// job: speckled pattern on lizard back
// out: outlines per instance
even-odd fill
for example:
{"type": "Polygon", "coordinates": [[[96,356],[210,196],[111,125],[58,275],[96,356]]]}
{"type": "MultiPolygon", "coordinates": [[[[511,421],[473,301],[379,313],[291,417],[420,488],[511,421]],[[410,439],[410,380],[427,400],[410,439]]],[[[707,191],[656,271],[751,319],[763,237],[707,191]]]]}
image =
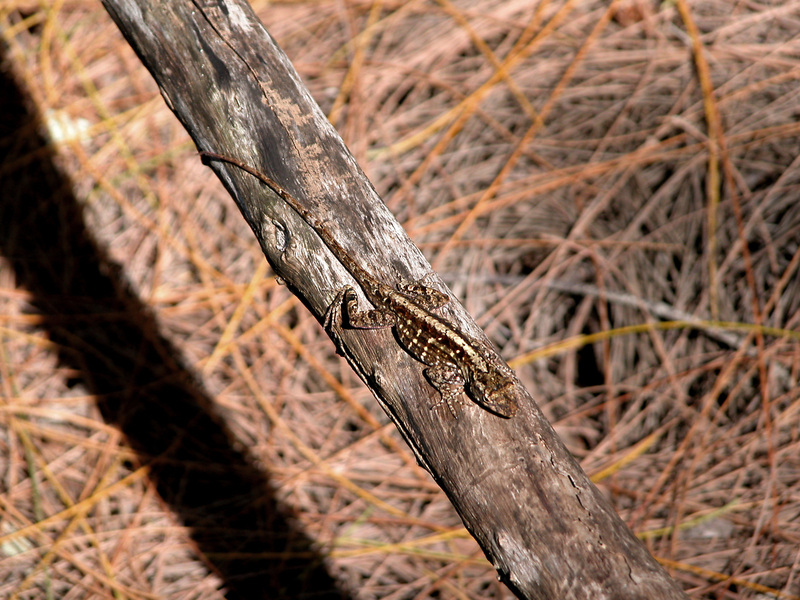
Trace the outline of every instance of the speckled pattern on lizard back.
{"type": "Polygon", "coordinates": [[[200,152],[204,160],[216,160],[236,166],[258,179],[280,197],[312,228],[335,257],[353,277],[374,308],[370,310],[360,310],[355,288],[347,287],[340,291],[329,310],[326,325],[337,311],[342,311],[350,327],[361,329],[393,328],[402,347],[414,358],[427,366],[423,374],[440,395],[454,417],[458,415],[456,408],[463,392],[479,406],[497,415],[507,418],[513,417],[517,411],[515,379],[511,370],[497,355],[479,342],[472,339],[433,312],[449,302],[449,297],[440,291],[418,284],[403,284],[396,289],[381,282],[365,270],[334,238],[330,232],[304,207],[275,181],[236,159],[209,152],[200,152]]]}

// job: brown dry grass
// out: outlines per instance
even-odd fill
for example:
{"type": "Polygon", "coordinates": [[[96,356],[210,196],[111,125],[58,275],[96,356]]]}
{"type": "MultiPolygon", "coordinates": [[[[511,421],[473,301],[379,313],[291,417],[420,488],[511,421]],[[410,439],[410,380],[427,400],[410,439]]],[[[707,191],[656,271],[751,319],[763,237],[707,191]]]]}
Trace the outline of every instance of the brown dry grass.
{"type": "MultiPolygon", "coordinates": [[[[800,400],[799,393],[800,129],[800,1],[648,0],[597,0],[430,2],[257,2],[255,7],[394,212],[515,367],[587,471],[595,475],[622,515],[694,598],[795,598],[800,596],[800,400]]],[[[199,160],[147,74],[96,1],[4,1],[0,10],[6,58],[48,125],[57,159],[88,226],[153,320],[154,333],[194,374],[194,394],[206,394],[234,459],[250,466],[261,488],[233,491],[220,507],[196,497],[189,511],[180,496],[191,461],[160,472],[141,429],[118,427],[80,363],[63,359],[70,352],[107,352],[82,338],[58,337],[36,291],[21,281],[16,256],[0,257],[0,598],[221,598],[234,573],[265,586],[275,557],[238,541],[243,529],[272,528],[258,518],[234,522],[219,513],[259,504],[263,494],[274,494],[279,513],[312,540],[332,575],[356,598],[509,597],[443,497],[303,307],[270,276],[256,243],[222,188],[199,160]],[[250,553],[244,570],[230,568],[237,548],[250,553]]],[[[184,413],[151,406],[146,428],[184,413]]],[[[118,376],[119,394],[136,398],[147,391],[118,376]]],[[[24,123],[0,144],[6,149],[32,133],[24,123]]],[[[117,317],[102,314],[94,327],[104,329],[117,317]]]]}

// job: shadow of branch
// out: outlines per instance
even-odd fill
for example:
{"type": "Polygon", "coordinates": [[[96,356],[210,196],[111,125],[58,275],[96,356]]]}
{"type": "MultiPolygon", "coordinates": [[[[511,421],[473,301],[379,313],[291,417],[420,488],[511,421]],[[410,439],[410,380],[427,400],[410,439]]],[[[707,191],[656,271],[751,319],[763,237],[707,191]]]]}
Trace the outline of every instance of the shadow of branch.
{"type": "Polygon", "coordinates": [[[297,526],[288,510],[277,502],[268,475],[254,465],[250,456],[234,447],[232,435],[218,416],[213,402],[159,331],[155,319],[125,283],[125,277],[91,238],[69,181],[56,169],[45,140],[35,133],[38,118],[28,98],[9,73],[0,70],[0,171],[0,250],[14,270],[18,284],[31,292],[33,309],[42,315],[50,338],[59,346],[59,363],[76,371],[76,379],[98,397],[98,405],[106,421],[120,428],[143,464],[148,464],[158,493],[189,529],[200,554],[223,578],[228,598],[343,598],[306,535],[297,526]]]}

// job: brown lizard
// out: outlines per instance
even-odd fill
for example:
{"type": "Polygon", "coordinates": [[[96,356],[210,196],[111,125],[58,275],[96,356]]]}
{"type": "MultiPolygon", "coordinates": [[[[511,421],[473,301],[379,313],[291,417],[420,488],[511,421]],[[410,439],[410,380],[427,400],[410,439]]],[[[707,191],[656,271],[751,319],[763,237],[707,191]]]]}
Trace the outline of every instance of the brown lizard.
{"type": "Polygon", "coordinates": [[[356,329],[375,329],[393,327],[401,346],[414,358],[427,366],[424,374],[433,387],[438,390],[453,415],[457,417],[456,406],[463,390],[479,406],[502,417],[509,418],[514,416],[518,409],[513,372],[494,352],[459,331],[451,324],[431,311],[449,303],[449,297],[440,291],[418,284],[402,284],[396,289],[381,282],[361,267],[309,210],[303,206],[274,180],[234,158],[206,151],[199,153],[203,159],[220,161],[236,166],[258,179],[290,206],[318,235],[324,244],[352,276],[375,309],[366,311],[359,310],[357,293],[349,285],[339,293],[330,308],[329,315],[344,306],[348,324],[356,329]]]}

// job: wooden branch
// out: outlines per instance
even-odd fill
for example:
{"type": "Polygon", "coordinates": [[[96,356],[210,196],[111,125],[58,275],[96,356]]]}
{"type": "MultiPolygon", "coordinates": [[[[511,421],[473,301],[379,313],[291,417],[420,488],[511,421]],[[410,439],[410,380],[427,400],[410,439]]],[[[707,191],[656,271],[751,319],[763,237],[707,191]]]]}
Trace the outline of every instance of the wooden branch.
{"type": "MultiPolygon", "coordinates": [[[[346,358],[375,394],[423,465],[441,486],[503,580],[521,598],[561,599],[677,599],[686,597],[629,530],[571,456],[526,391],[519,386],[519,414],[505,420],[469,402],[457,419],[431,407],[439,397],[422,375],[422,365],[400,349],[389,332],[341,330],[337,332],[346,358]]],[[[383,204],[338,135],[306,91],[290,63],[245,2],[234,0],[104,0],[104,5],[157,82],[166,101],[189,132],[198,148],[232,157],[266,174],[322,220],[342,246],[387,283],[424,280],[431,286],[447,290],[383,204]]],[[[212,164],[252,228],[271,266],[321,320],[336,292],[353,280],[304,221],[256,178],[226,163],[212,164]]],[[[474,338],[486,338],[455,299],[441,313],[474,338]]]]}

